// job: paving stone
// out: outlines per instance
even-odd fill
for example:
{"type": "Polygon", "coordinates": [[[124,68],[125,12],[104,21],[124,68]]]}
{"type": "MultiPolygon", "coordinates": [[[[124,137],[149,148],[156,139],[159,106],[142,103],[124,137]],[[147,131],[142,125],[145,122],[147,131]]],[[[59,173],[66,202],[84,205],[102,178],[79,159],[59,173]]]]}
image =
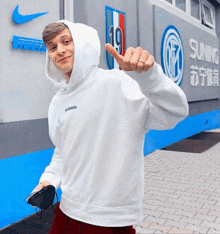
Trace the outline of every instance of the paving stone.
{"type": "Polygon", "coordinates": [[[218,201],[213,201],[214,204],[210,204],[209,202],[210,205],[214,205],[218,207],[220,207],[220,202],[219,201],[217,202],[218,201]]]}
{"type": "Polygon", "coordinates": [[[194,234],[194,231],[189,231],[183,230],[175,227],[171,227],[173,228],[167,233],[172,234],[194,234]]]}
{"type": "Polygon", "coordinates": [[[166,197],[177,199],[181,196],[177,194],[163,193],[163,196],[166,197]]]}
{"type": "Polygon", "coordinates": [[[211,216],[216,216],[220,217],[220,212],[219,211],[211,210],[209,210],[211,211],[207,214],[211,216]]]}
{"type": "Polygon", "coordinates": [[[147,234],[145,233],[150,234],[154,234],[156,230],[149,229],[145,229],[138,226],[134,229],[136,229],[136,233],[139,234],[147,234]]]}
{"type": "MultiPolygon", "coordinates": [[[[216,220],[216,216],[205,215],[200,213],[198,213],[192,218],[195,219],[202,219],[206,220],[210,222],[214,222],[214,221],[218,223],[216,220]]],[[[220,222],[220,217],[219,219],[219,224],[220,222]]]]}
{"type": "Polygon", "coordinates": [[[220,207],[213,206],[207,205],[209,204],[204,204],[202,207],[202,208],[207,209],[208,209],[220,212],[220,207]]]}
{"type": "Polygon", "coordinates": [[[173,192],[176,192],[176,188],[173,187],[173,185],[168,185],[170,184],[164,185],[162,183],[161,188],[164,189],[173,190],[173,192]]]}
{"type": "Polygon", "coordinates": [[[154,210],[156,210],[160,207],[156,205],[155,206],[152,204],[148,204],[144,203],[143,205],[143,209],[154,210]]]}
{"type": "MultiPolygon", "coordinates": [[[[196,212],[206,215],[204,214],[208,214],[210,211],[210,209],[203,209],[195,207],[191,207],[187,210],[190,212],[196,212]]],[[[210,213],[209,215],[211,215],[210,213]]]]}
{"type": "Polygon", "coordinates": [[[175,215],[179,215],[189,217],[190,218],[194,217],[196,213],[195,212],[191,212],[185,211],[178,209],[175,213],[175,215]]]}
{"type": "Polygon", "coordinates": [[[181,186],[178,184],[174,184],[172,185],[174,189],[178,190],[175,194],[179,194],[177,192],[187,192],[185,191],[189,189],[189,187],[187,186],[181,186]]]}
{"type": "Polygon", "coordinates": [[[138,225],[139,226],[144,229],[146,229],[150,226],[152,222],[141,221],[143,222],[139,222],[138,225]]]}
{"type": "Polygon", "coordinates": [[[209,200],[213,200],[219,202],[220,202],[220,196],[216,196],[212,195],[209,197],[209,200]]]}
{"type": "Polygon", "coordinates": [[[175,227],[181,229],[185,229],[183,228],[187,225],[185,223],[177,222],[176,222],[172,220],[167,220],[164,224],[164,225],[169,226],[175,227]]]}
{"type": "Polygon", "coordinates": [[[175,179],[166,179],[167,182],[170,182],[179,183],[179,180],[175,179]]]}
{"type": "Polygon", "coordinates": [[[194,224],[192,225],[199,226],[202,222],[204,220],[201,219],[189,218],[184,216],[178,221],[181,222],[189,224],[194,224]]]}
{"type": "Polygon", "coordinates": [[[157,210],[157,211],[162,212],[164,212],[169,214],[173,214],[178,210],[174,209],[165,207],[159,207],[157,210]]]}
{"type": "Polygon", "coordinates": [[[157,201],[153,204],[159,206],[160,207],[164,207],[168,208],[172,207],[173,204],[169,202],[164,202],[157,200],[155,200],[157,201]]]}
{"type": "MultiPolygon", "coordinates": [[[[217,194],[217,192],[215,192],[215,189],[211,189],[210,188],[206,189],[203,193],[204,194],[212,195],[216,196],[217,194]]],[[[219,192],[219,194],[220,194],[220,193],[219,192]]]]}
{"type": "Polygon", "coordinates": [[[191,194],[191,197],[193,197],[205,199],[210,199],[210,194],[203,194],[205,193],[201,194],[195,193],[196,194],[191,194]]]}
{"type": "Polygon", "coordinates": [[[145,187],[147,190],[153,192],[153,191],[157,191],[160,189],[156,187],[155,186],[157,185],[152,186],[148,185],[145,183],[146,186],[145,187]]]}
{"type": "Polygon", "coordinates": [[[196,193],[201,194],[205,191],[204,190],[200,189],[188,189],[187,192],[192,193],[196,193]]]}
{"type": "MultiPolygon", "coordinates": [[[[172,198],[168,198],[167,196],[166,202],[172,203],[180,205],[183,205],[185,202],[185,200],[181,200],[172,198]]],[[[175,208],[173,206],[172,204],[172,208],[175,208]]]]}
{"type": "Polygon", "coordinates": [[[211,188],[215,189],[219,188],[219,184],[212,184],[208,187],[211,189],[213,189],[211,188]]]}
{"type": "Polygon", "coordinates": [[[207,205],[214,206],[218,206],[216,202],[216,201],[206,199],[198,198],[200,199],[196,200],[196,203],[209,204],[207,205]]]}
{"type": "Polygon", "coordinates": [[[210,228],[208,227],[196,226],[192,224],[188,224],[188,225],[183,229],[187,231],[187,230],[191,231],[195,231],[200,233],[201,234],[206,234],[210,228]]]}
{"type": "Polygon", "coordinates": [[[144,221],[157,223],[162,225],[163,224],[167,221],[167,219],[152,217],[154,216],[148,216],[148,217],[144,219],[144,221]]]}
{"type": "Polygon", "coordinates": [[[159,190],[160,192],[165,193],[169,193],[173,194],[177,191],[176,190],[172,189],[165,188],[167,189],[163,188],[159,190]]]}
{"type": "MultiPolygon", "coordinates": [[[[220,225],[220,217],[217,217],[215,221],[215,223],[219,223],[220,225]]],[[[209,221],[209,220],[208,219],[208,221],[209,221]]]]}
{"type": "Polygon", "coordinates": [[[218,231],[214,229],[210,228],[208,232],[206,233],[209,234],[219,234],[219,231],[218,231]]]}
{"type": "Polygon", "coordinates": [[[216,193],[220,193],[220,189],[216,189],[215,191],[216,193]]]}
{"type": "Polygon", "coordinates": [[[172,226],[160,225],[157,223],[153,222],[149,227],[151,229],[153,229],[161,231],[165,233],[166,233],[170,232],[168,231],[171,230],[172,226]]]}
{"type": "Polygon", "coordinates": [[[179,197],[178,200],[183,201],[181,200],[185,201],[189,201],[194,202],[198,200],[198,198],[196,197],[182,195],[182,196],[179,197]]]}
{"type": "Polygon", "coordinates": [[[174,203],[173,205],[172,203],[172,208],[175,209],[179,210],[178,209],[185,211],[187,211],[192,207],[188,206],[187,206],[183,204],[178,204],[174,203]]]}
{"type": "Polygon", "coordinates": [[[202,221],[201,226],[203,226],[207,227],[212,228],[220,232],[220,224],[218,223],[209,222],[205,220],[203,220],[203,223],[202,221]]]}
{"type": "Polygon", "coordinates": [[[153,200],[165,201],[169,198],[167,197],[165,197],[161,195],[161,196],[156,195],[152,195],[151,198],[153,200]]]}
{"type": "Polygon", "coordinates": [[[163,213],[160,218],[170,219],[174,221],[179,221],[182,217],[183,216],[176,215],[172,215],[167,213],[163,213]]]}
{"type": "Polygon", "coordinates": [[[180,191],[176,191],[175,194],[181,195],[185,196],[190,197],[194,194],[190,192],[180,191]]]}
{"type": "Polygon", "coordinates": [[[206,204],[193,202],[187,201],[182,205],[185,205],[199,208],[203,207],[204,208],[208,208],[203,206],[206,204]]]}
{"type": "Polygon", "coordinates": [[[142,214],[147,215],[159,218],[162,214],[162,212],[147,210],[147,209],[142,212],[144,213],[142,214]]]}

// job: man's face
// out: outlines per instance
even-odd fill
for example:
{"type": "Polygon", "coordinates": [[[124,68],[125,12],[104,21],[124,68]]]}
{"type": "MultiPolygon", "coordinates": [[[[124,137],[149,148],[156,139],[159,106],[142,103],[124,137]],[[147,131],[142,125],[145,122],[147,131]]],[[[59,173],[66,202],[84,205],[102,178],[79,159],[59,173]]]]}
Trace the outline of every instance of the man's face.
{"type": "Polygon", "coordinates": [[[69,78],[70,76],[72,71],[74,60],[74,46],[72,37],[70,32],[69,29],[64,29],[63,31],[54,38],[49,41],[46,45],[51,59],[56,67],[58,69],[68,76],[69,78]]]}

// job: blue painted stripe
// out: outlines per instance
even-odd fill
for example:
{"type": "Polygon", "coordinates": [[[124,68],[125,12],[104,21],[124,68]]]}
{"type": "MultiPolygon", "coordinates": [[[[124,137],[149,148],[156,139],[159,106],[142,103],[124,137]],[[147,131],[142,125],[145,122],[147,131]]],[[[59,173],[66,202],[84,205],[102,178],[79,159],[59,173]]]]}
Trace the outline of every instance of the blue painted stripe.
{"type": "MultiPolygon", "coordinates": [[[[0,208],[0,229],[10,224],[18,221],[34,213],[36,209],[27,204],[25,199],[30,193],[38,183],[39,179],[45,168],[50,162],[54,149],[48,149],[44,150],[13,157],[0,160],[0,189],[1,187],[0,196],[1,205],[0,208]]],[[[62,193],[59,188],[58,193],[59,200],[62,193]]]]}
{"type": "Polygon", "coordinates": [[[210,129],[219,128],[219,123],[220,117],[219,110],[220,109],[188,117],[176,125],[173,129],[169,130],[165,130],[161,131],[157,130],[151,130],[145,135],[144,154],[145,156],[154,151],[165,147],[179,141],[188,137],[196,134],[200,132],[205,131],[210,129]]]}

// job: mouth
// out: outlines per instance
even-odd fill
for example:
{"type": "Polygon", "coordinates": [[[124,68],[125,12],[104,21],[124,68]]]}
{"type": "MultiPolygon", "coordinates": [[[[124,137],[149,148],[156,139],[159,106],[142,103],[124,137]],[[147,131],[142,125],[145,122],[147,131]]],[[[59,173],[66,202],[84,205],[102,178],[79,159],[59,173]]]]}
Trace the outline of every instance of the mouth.
{"type": "Polygon", "coordinates": [[[58,62],[61,62],[66,60],[72,56],[67,56],[69,57],[65,57],[59,60],[58,62]]]}

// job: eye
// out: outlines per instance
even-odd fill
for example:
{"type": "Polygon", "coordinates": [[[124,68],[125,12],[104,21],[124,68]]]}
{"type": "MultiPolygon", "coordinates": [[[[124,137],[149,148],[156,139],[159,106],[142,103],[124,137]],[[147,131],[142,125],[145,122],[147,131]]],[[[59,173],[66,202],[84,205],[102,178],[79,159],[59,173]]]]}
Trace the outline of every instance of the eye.
{"type": "Polygon", "coordinates": [[[54,46],[50,47],[50,51],[54,51],[56,48],[57,47],[54,46]]]}
{"type": "Polygon", "coordinates": [[[65,40],[65,44],[69,44],[70,41],[69,40],[65,40]]]}

